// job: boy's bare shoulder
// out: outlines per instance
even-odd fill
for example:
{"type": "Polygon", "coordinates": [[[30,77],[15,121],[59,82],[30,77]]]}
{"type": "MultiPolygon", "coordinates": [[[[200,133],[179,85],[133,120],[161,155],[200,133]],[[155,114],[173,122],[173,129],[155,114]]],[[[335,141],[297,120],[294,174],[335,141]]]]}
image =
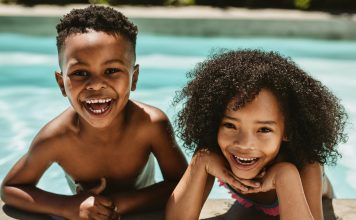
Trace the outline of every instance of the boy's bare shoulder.
{"type": "Polygon", "coordinates": [[[46,124],[38,133],[31,144],[31,148],[35,147],[40,148],[40,146],[46,147],[47,146],[51,146],[55,147],[61,144],[66,140],[68,136],[70,136],[76,132],[75,122],[76,114],[72,108],[69,108],[46,124]]]}
{"type": "Polygon", "coordinates": [[[141,102],[135,101],[131,101],[131,104],[135,117],[140,120],[145,119],[144,121],[145,121],[148,123],[154,123],[168,121],[168,117],[167,116],[163,111],[158,108],[141,102]]]}

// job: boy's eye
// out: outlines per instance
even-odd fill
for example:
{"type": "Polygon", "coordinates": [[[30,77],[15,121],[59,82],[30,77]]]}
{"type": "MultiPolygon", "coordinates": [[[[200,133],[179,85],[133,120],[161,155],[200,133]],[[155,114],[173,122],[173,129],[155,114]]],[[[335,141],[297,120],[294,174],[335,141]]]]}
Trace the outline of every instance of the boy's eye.
{"type": "Polygon", "coordinates": [[[271,129],[266,127],[263,127],[259,129],[258,132],[264,133],[268,133],[273,131],[271,129]]]}
{"type": "Polygon", "coordinates": [[[120,70],[116,68],[109,68],[105,70],[105,74],[108,75],[112,75],[119,72],[120,70]]]}
{"type": "Polygon", "coordinates": [[[234,129],[237,127],[233,124],[228,122],[224,122],[226,123],[223,123],[223,125],[225,128],[234,129]]]}
{"type": "Polygon", "coordinates": [[[77,71],[76,71],[71,74],[71,76],[84,77],[89,76],[89,72],[81,70],[77,71]]]}

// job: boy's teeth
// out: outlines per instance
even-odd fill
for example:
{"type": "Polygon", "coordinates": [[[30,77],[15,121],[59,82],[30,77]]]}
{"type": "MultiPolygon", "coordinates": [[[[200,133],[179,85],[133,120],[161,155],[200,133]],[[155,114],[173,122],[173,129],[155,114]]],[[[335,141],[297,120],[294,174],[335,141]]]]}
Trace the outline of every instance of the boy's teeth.
{"type": "Polygon", "coordinates": [[[102,103],[106,103],[111,101],[111,99],[109,98],[105,99],[98,99],[86,100],[86,103],[89,104],[102,103]]]}

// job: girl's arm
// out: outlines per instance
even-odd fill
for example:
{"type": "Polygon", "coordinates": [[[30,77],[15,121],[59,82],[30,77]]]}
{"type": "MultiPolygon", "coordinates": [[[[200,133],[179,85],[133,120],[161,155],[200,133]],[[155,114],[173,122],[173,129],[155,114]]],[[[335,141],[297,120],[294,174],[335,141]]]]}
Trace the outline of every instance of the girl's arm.
{"type": "Polygon", "coordinates": [[[275,179],[275,186],[279,202],[280,214],[280,220],[297,220],[301,219],[306,220],[314,220],[306,199],[304,192],[303,187],[299,173],[297,169],[294,165],[286,163],[280,163],[281,169],[277,173],[275,179]]]}
{"type": "Polygon", "coordinates": [[[193,157],[192,160],[185,173],[172,194],[168,202],[166,212],[166,220],[181,219],[189,220],[192,219],[198,219],[202,207],[210,192],[214,182],[214,177],[220,178],[218,179],[229,184],[240,191],[247,191],[249,187],[257,187],[256,181],[250,180],[241,180],[235,177],[234,176],[228,167],[224,157],[206,149],[198,151],[193,157]]]}
{"type": "Polygon", "coordinates": [[[304,167],[300,172],[301,179],[306,198],[307,201],[314,219],[319,220],[323,220],[322,198],[323,190],[323,167],[318,163],[312,163],[314,164],[309,164],[304,167]]]}
{"type": "Polygon", "coordinates": [[[268,170],[266,174],[262,179],[261,183],[261,187],[257,189],[249,189],[248,193],[253,193],[264,192],[269,191],[275,189],[276,191],[279,202],[280,218],[282,220],[312,220],[314,219],[311,212],[305,196],[301,179],[299,172],[293,164],[284,162],[281,162],[274,165],[268,170]]]}
{"type": "Polygon", "coordinates": [[[199,151],[193,158],[182,178],[173,192],[167,204],[166,211],[166,220],[178,220],[182,219],[189,220],[195,220],[199,218],[200,212],[205,201],[213,185],[214,181],[214,177],[208,174],[206,168],[209,161],[209,152],[199,151]]]}

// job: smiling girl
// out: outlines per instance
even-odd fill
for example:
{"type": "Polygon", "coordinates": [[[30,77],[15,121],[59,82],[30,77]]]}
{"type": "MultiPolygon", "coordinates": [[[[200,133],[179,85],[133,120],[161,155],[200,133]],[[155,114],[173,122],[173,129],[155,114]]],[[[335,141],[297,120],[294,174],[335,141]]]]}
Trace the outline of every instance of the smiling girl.
{"type": "Polygon", "coordinates": [[[235,219],[323,219],[322,204],[322,197],[332,197],[331,185],[324,174],[323,165],[327,163],[334,164],[339,154],[335,148],[337,144],[346,140],[346,136],[343,132],[347,116],[339,101],[327,88],[300,69],[290,60],[282,57],[278,53],[255,50],[244,50],[240,51],[230,51],[214,55],[200,64],[188,75],[192,79],[176,98],[176,103],[183,102],[183,108],[178,116],[179,133],[187,148],[196,151],[183,177],[172,194],[167,206],[166,216],[167,220],[178,219],[198,219],[202,207],[213,185],[215,177],[229,190],[238,205],[235,219]]]}

